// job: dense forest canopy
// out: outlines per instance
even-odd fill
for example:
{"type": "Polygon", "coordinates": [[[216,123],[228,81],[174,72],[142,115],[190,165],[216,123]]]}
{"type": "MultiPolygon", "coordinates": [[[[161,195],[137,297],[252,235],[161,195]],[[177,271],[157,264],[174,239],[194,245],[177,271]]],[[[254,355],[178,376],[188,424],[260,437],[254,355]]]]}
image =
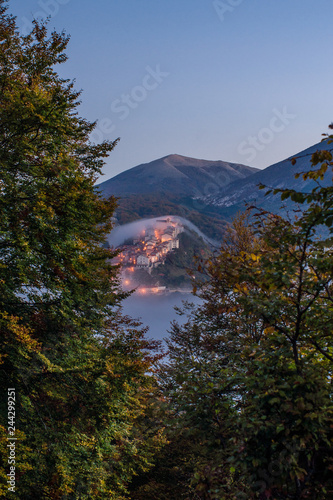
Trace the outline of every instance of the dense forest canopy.
{"type": "Polygon", "coordinates": [[[1,496],[8,498],[8,493],[21,499],[64,498],[125,498],[126,485],[134,473],[148,468],[153,451],[160,441],[157,433],[147,433],[140,422],[147,411],[153,380],[150,373],[153,358],[148,354],[153,347],[144,338],[144,332],[135,322],[121,316],[119,306],[125,295],[120,288],[116,268],[109,263],[111,255],[102,245],[111,229],[111,219],[115,206],[114,199],[105,200],[93,189],[96,178],[100,174],[104,159],[114,147],[117,141],[94,145],[89,142],[89,135],[95,125],[79,117],[77,110],[80,94],[74,90],[73,83],[59,77],[55,68],[66,60],[67,35],[53,32],[49,37],[45,26],[36,22],[32,33],[24,37],[19,35],[13,18],[6,12],[6,2],[0,1],[0,165],[1,187],[0,297],[1,401],[1,496]],[[15,388],[15,436],[16,440],[15,490],[8,490],[8,441],[7,388],[15,388]]]}

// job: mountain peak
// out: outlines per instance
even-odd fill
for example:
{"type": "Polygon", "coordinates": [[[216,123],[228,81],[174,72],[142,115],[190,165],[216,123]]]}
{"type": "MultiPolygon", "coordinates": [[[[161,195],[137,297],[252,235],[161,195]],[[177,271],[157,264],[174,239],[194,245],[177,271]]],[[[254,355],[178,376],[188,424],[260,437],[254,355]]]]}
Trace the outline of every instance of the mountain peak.
{"type": "Polygon", "coordinates": [[[165,161],[173,165],[184,164],[194,167],[206,166],[209,164],[227,164],[230,162],[226,162],[221,160],[208,160],[195,158],[177,154],[171,154],[154,161],[165,161]]]}
{"type": "Polygon", "coordinates": [[[220,161],[215,161],[199,159],[184,156],[177,154],[171,154],[164,157],[160,158],[148,163],[139,165],[119,174],[98,186],[104,195],[109,196],[113,194],[117,196],[140,194],[154,194],[159,193],[186,196],[198,196],[205,187],[212,183],[216,183],[219,187],[228,185],[231,182],[238,179],[242,179],[257,172],[257,169],[243,165],[220,161]]]}
{"type": "Polygon", "coordinates": [[[189,158],[182,155],[181,155],[174,153],[175,154],[170,154],[166,156],[161,158],[161,160],[173,160],[184,159],[186,159],[184,158],[189,159],[189,158]]]}
{"type": "MultiPolygon", "coordinates": [[[[180,161],[184,161],[188,162],[195,161],[211,161],[209,160],[204,160],[186,156],[174,153],[175,154],[170,154],[166,156],[161,158],[160,160],[180,161]]],[[[159,161],[158,159],[157,161],[159,161]]]]}

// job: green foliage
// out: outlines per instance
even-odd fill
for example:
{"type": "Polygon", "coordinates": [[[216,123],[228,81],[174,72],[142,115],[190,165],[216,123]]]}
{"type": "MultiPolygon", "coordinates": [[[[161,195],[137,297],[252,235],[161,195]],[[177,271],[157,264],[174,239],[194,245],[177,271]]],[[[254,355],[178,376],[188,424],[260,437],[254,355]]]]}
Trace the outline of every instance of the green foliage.
{"type": "Polygon", "coordinates": [[[203,300],[202,305],[190,311],[188,322],[182,326],[175,324],[169,341],[169,361],[162,369],[160,379],[170,406],[168,437],[175,442],[188,432],[191,441],[181,454],[183,459],[193,452],[198,458],[187,475],[187,498],[214,499],[256,498],[297,499],[305,498],[328,499],[333,496],[333,439],[332,362],[333,300],[332,289],[333,259],[330,239],[320,240],[316,235],[319,224],[330,224],[330,199],[332,188],[316,188],[310,195],[312,201],[298,220],[290,221],[260,210],[247,220],[246,214],[237,218],[216,257],[200,264],[209,278],[197,292],[203,300]]]}
{"type": "MultiPolygon", "coordinates": [[[[32,33],[25,37],[19,35],[13,18],[7,14],[5,2],[0,0],[0,212],[0,335],[1,388],[16,387],[16,434],[17,440],[16,497],[22,499],[127,498],[127,485],[133,475],[150,467],[153,454],[162,441],[157,430],[154,434],[144,426],[144,416],[149,410],[154,381],[150,374],[155,357],[150,352],[157,346],[146,341],[140,325],[120,315],[119,306],[126,295],[120,290],[116,267],[110,265],[111,254],[103,245],[112,226],[110,221],[115,207],[115,199],[104,200],[93,187],[105,159],[117,141],[94,145],[89,142],[89,135],[95,125],[79,117],[77,111],[79,93],[74,90],[72,82],[60,78],[54,68],[66,60],[67,36],[53,32],[49,38],[45,26],[36,22],[32,33]]],[[[6,447],[7,397],[3,392],[0,406],[1,426],[0,496],[7,497],[8,451],[6,447]]]]}

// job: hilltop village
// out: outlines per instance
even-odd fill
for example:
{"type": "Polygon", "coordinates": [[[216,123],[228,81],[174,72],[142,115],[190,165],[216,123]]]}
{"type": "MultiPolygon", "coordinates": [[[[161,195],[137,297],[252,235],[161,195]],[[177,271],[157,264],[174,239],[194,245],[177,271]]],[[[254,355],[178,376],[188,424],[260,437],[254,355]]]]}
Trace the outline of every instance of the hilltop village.
{"type": "Polygon", "coordinates": [[[164,219],[157,219],[152,226],[142,230],[139,236],[122,246],[122,251],[116,258],[114,262],[122,265],[122,267],[128,271],[132,271],[143,268],[149,272],[155,267],[164,263],[167,254],[174,249],[179,248],[179,234],[184,231],[184,226],[177,221],[169,217],[164,219]]]}

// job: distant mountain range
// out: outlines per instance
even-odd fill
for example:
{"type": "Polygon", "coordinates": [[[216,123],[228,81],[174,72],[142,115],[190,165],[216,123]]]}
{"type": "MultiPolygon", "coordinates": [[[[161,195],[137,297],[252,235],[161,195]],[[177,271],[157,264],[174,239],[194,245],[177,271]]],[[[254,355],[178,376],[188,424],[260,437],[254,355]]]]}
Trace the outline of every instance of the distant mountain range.
{"type": "MultiPolygon", "coordinates": [[[[282,203],[279,196],[270,195],[265,198],[265,191],[258,188],[259,183],[274,188],[291,188],[308,192],[314,185],[313,181],[304,182],[301,178],[295,179],[295,173],[311,170],[311,155],[316,151],[331,147],[324,141],[271,166],[261,170],[249,166],[221,161],[212,161],[196,159],[173,154],[132,168],[98,185],[98,189],[106,196],[114,195],[119,198],[117,216],[120,224],[128,223],[141,218],[156,217],[167,214],[182,216],[192,222],[211,238],[218,239],[222,238],[228,219],[239,211],[244,210],[246,203],[262,207],[276,213],[280,213],[282,203]],[[298,158],[294,166],[291,162],[291,158],[298,158]]],[[[323,182],[326,185],[332,182],[331,176],[328,172],[323,182]]]]}
{"type": "Polygon", "coordinates": [[[116,176],[100,184],[99,187],[105,195],[125,196],[143,194],[170,194],[180,196],[204,196],[209,194],[209,187],[206,193],[203,188],[211,183],[218,183],[219,187],[224,187],[234,181],[238,181],[247,177],[258,171],[258,169],[240,164],[235,164],[222,161],[214,161],[202,160],[174,154],[153,161],[149,163],[139,165],[119,174],[116,176]]]}
{"type": "MultiPolygon", "coordinates": [[[[304,192],[309,192],[315,185],[314,181],[309,180],[305,181],[301,178],[295,179],[295,173],[310,171],[311,165],[310,161],[312,154],[318,150],[329,149],[333,149],[333,145],[328,145],[326,140],[269,167],[259,171],[247,178],[232,182],[225,188],[221,188],[219,192],[201,198],[202,202],[206,203],[207,207],[213,208],[222,216],[230,216],[234,214],[238,211],[244,209],[245,203],[250,204],[254,204],[267,210],[277,213],[281,212],[282,203],[279,196],[271,194],[265,197],[265,191],[258,188],[260,184],[270,187],[283,189],[286,188],[304,192]],[[296,158],[296,164],[292,166],[291,159],[296,158]]],[[[332,184],[332,173],[328,171],[321,184],[325,186],[332,184]]],[[[291,201],[286,205],[291,207],[291,201]]]]}

